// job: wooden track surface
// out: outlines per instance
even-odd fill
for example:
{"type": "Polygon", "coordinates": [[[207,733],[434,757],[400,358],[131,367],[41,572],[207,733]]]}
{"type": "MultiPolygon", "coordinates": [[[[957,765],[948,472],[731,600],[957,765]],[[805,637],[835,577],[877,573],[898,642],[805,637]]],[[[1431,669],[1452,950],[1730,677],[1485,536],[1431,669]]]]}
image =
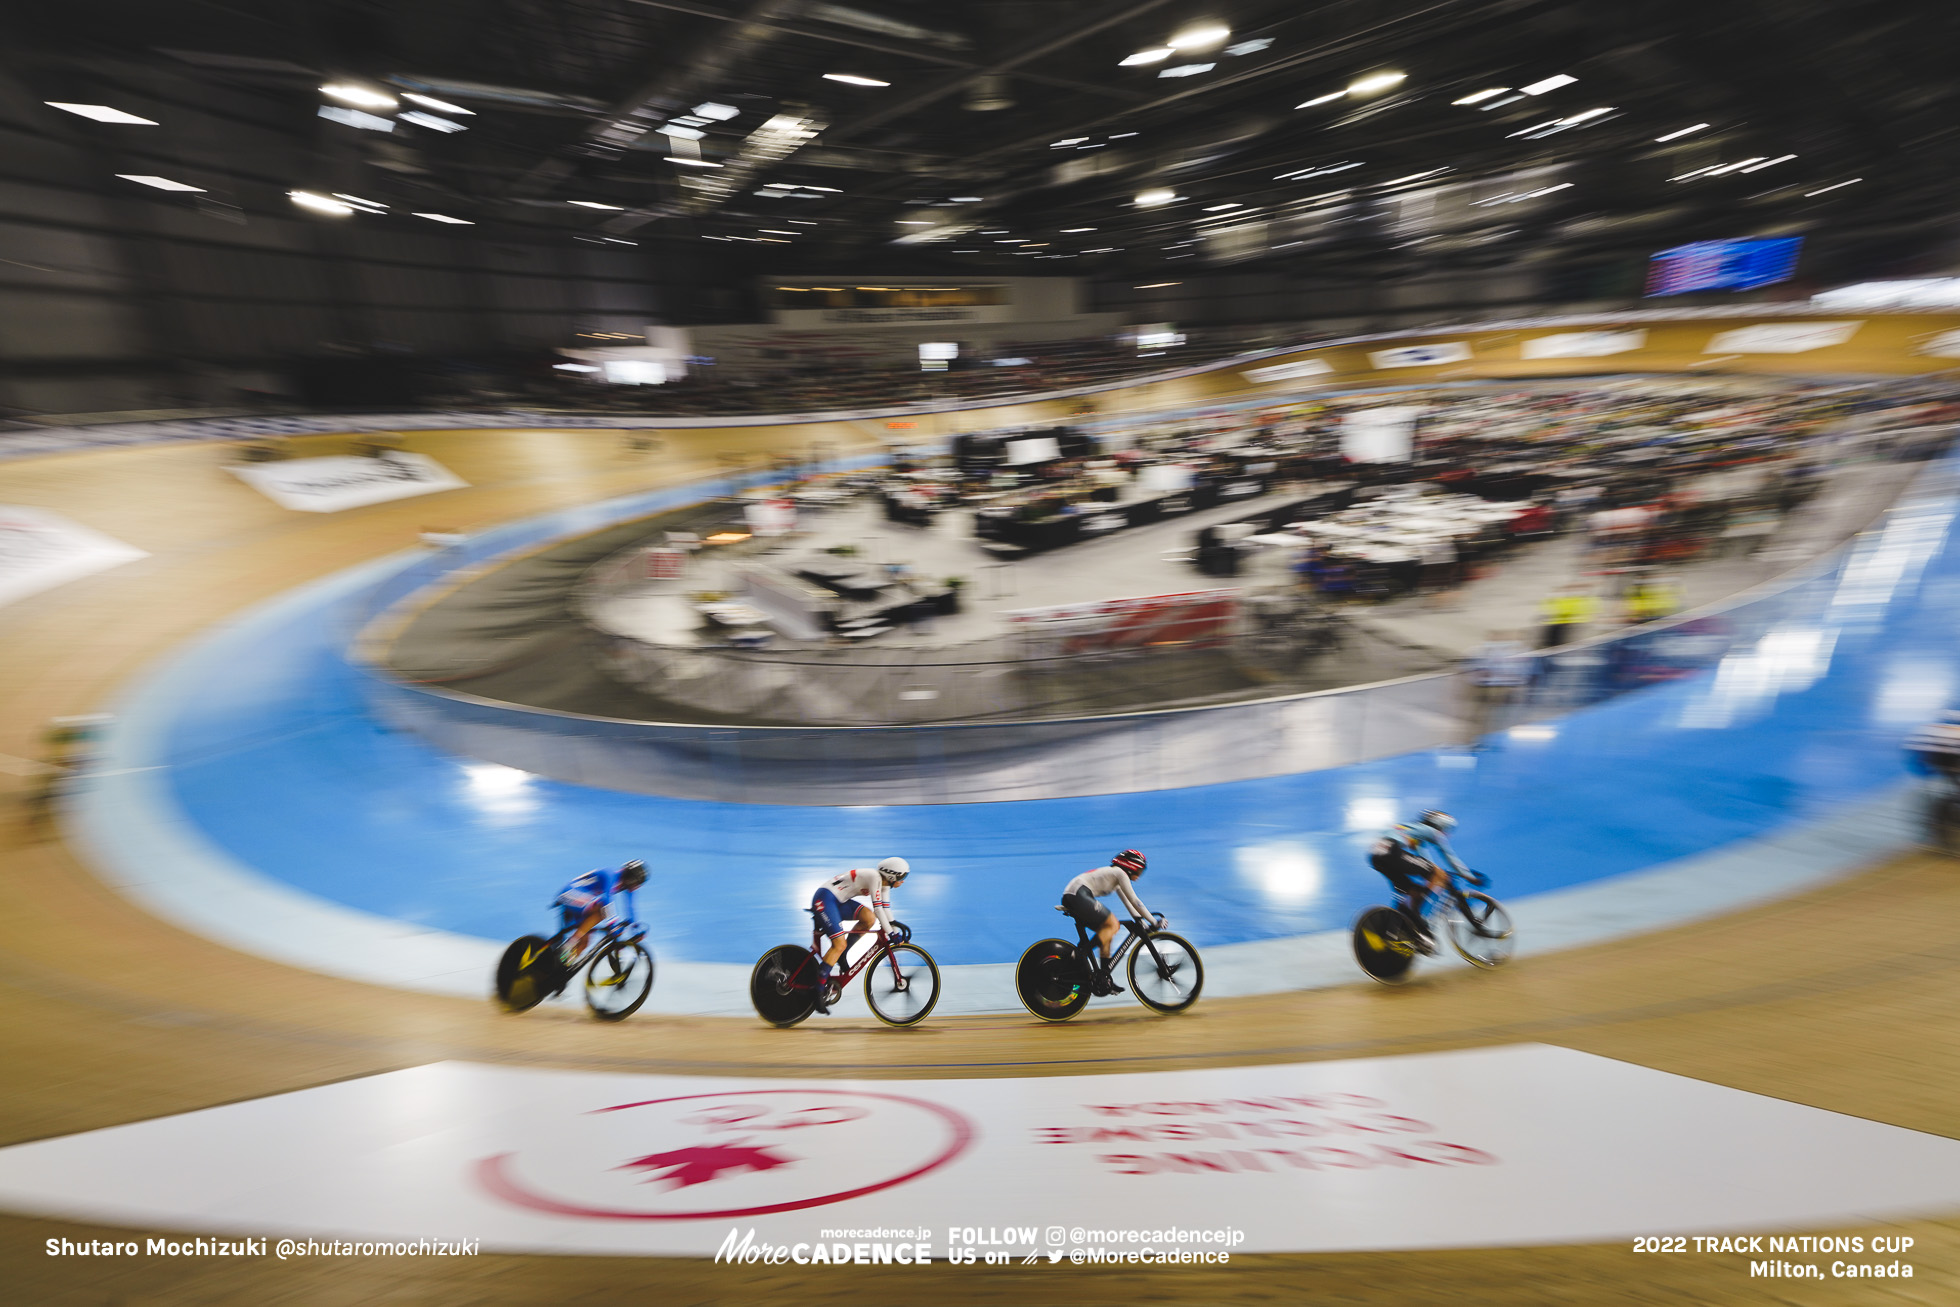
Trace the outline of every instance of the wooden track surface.
{"type": "MultiPolygon", "coordinates": [[[[1113,1003],[1064,1028],[1013,1017],[947,1018],[907,1032],[849,1020],[776,1032],[751,1021],[641,1017],[615,1028],[556,1011],[509,1018],[482,1004],[400,993],[300,972],[225,949],[151,918],[101,887],[69,848],[15,804],[0,837],[0,1144],[58,1135],[450,1058],[686,1073],[927,1077],[1067,1074],[1341,1058],[1535,1039],[1945,1136],[1960,1130],[1960,862],[1918,855],[1750,912],[1567,954],[1530,956],[1498,974],[1446,974],[1400,991],[1360,985],[1313,993],[1211,1001],[1172,1019],[1113,1003]]],[[[797,1281],[687,1262],[511,1257],[422,1262],[80,1261],[44,1257],[42,1239],[109,1237],[70,1223],[0,1217],[0,1303],[779,1301],[1048,1302],[1960,1302],[1960,1220],[1913,1222],[1915,1280],[1810,1284],[1749,1280],[1745,1257],[1638,1257],[1623,1246],[1239,1259],[1227,1270],[1135,1274],[1048,1268],[865,1269],[797,1281]]],[[[219,446],[168,446],[66,456],[0,467],[0,502],[42,505],[151,551],[153,557],[0,610],[0,753],[27,758],[47,717],[98,708],[138,667],[230,613],[309,579],[409,546],[420,525],[476,528],[538,511],[713,473],[719,448],[768,444],[761,432],[672,433],[658,455],[632,455],[615,432],[413,433],[404,443],[453,467],[472,489],[328,516],[285,512],[222,471],[219,446]]],[[[315,438],[307,452],[339,452],[344,439],[315,438]]]]}

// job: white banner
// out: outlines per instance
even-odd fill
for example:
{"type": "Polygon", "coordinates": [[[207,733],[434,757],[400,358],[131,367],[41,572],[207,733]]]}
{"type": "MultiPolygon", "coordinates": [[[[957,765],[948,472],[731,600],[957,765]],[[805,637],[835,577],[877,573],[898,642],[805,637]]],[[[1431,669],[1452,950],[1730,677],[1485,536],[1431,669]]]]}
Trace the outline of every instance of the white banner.
{"type": "Polygon", "coordinates": [[[1946,358],[1960,358],[1960,331],[1947,331],[1935,335],[1920,345],[1917,352],[1928,356],[1946,358]]]}
{"type": "Polygon", "coordinates": [[[1563,333],[1524,340],[1521,346],[1521,358],[1600,357],[1639,350],[1645,346],[1647,333],[1643,328],[1634,330],[1563,333]]]}
{"type": "Polygon", "coordinates": [[[1845,344],[1862,325],[1861,321],[1759,324],[1716,333],[1704,348],[1703,353],[1798,353],[1845,344]]]}
{"type": "Polygon", "coordinates": [[[296,511],[331,512],[464,487],[468,484],[424,454],[386,450],[377,457],[335,456],[230,466],[226,469],[282,506],[296,511]]]}
{"type": "Polygon", "coordinates": [[[1258,384],[1268,384],[1314,376],[1330,374],[1335,369],[1323,359],[1312,358],[1246,370],[1241,374],[1244,378],[1258,384]]]}
{"type": "Polygon", "coordinates": [[[1424,409],[1419,404],[1354,410],[1342,415],[1341,452],[1353,462],[1407,462],[1413,455],[1415,423],[1424,409]]]}
{"type": "Polygon", "coordinates": [[[1461,341],[1411,346],[1372,352],[1368,355],[1375,369],[1383,369],[1436,365],[1467,361],[1474,357],[1470,344],[1461,341]]]}
{"type": "Polygon", "coordinates": [[[71,521],[55,513],[40,508],[0,505],[0,606],[82,577],[148,556],[146,552],[71,521]]]}
{"type": "MultiPolygon", "coordinates": [[[[1148,1247],[1190,1262],[1259,1253],[1625,1243],[1640,1235],[1754,1235],[1769,1260],[1769,1236],[1820,1234],[1916,1214],[1947,1214],[1960,1202],[1960,1142],[1565,1049],[1518,1045],[1391,1058],[1079,1077],[945,1080],[747,1080],[442,1063],[0,1150],[0,1204],[14,1212],[132,1228],[340,1240],[474,1239],[486,1251],[711,1257],[743,1242],[782,1249],[786,1276],[821,1242],[825,1261],[875,1259],[852,1245],[886,1246],[886,1262],[1098,1263],[1148,1247]]],[[[1722,1271],[1748,1282],[1746,1259],[1722,1271]]]]}

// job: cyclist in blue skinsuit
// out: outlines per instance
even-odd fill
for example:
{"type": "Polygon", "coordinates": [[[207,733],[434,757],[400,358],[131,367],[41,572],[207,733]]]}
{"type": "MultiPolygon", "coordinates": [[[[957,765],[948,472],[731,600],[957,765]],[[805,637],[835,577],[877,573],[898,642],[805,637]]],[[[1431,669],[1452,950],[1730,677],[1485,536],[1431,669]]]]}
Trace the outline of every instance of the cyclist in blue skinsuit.
{"type": "Polygon", "coordinates": [[[1457,857],[1446,836],[1457,824],[1448,813],[1432,810],[1421,813],[1414,822],[1393,825],[1370,847],[1370,864],[1391,882],[1397,897],[1397,906],[1403,908],[1416,927],[1422,949],[1429,954],[1435,952],[1435,941],[1427,927],[1423,909],[1429,893],[1442,893],[1449,883],[1449,872],[1423,853],[1431,848],[1447,866],[1476,885],[1486,883],[1457,857]]]}
{"type": "Polygon", "coordinates": [[[567,966],[573,965],[583,953],[592,930],[599,924],[616,900],[622,905],[616,914],[628,922],[637,923],[631,896],[646,880],[645,864],[636,859],[624,863],[617,870],[599,869],[585,872],[566,885],[552,903],[560,911],[560,930],[574,932],[564,946],[563,959],[567,966]]]}

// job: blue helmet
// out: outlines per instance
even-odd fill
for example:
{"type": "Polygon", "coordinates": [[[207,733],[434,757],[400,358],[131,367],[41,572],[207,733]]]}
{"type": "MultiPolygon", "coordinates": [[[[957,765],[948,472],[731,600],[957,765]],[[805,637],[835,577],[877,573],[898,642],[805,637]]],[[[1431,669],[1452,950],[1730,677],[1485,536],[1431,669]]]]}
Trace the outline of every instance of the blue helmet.
{"type": "Polygon", "coordinates": [[[1441,833],[1447,834],[1455,829],[1457,824],[1456,819],[1441,810],[1429,810],[1421,813],[1418,818],[1418,823],[1425,825],[1441,833]]]}

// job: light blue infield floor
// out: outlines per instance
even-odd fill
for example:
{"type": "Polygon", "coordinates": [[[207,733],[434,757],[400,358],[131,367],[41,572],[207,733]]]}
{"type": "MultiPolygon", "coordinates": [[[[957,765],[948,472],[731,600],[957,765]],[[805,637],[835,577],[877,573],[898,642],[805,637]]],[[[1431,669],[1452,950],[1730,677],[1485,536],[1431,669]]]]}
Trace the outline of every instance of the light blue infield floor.
{"type": "MultiPolygon", "coordinates": [[[[1434,805],[1459,815],[1458,851],[1491,877],[1519,923],[1520,958],[1713,914],[1812,885],[1891,853],[1914,839],[1900,738],[1953,700],[1960,685],[1960,547],[1950,530],[1959,478],[1951,455],[1840,558],[1778,602],[1775,620],[1711,670],[1506,735],[1478,755],[1438,749],[1347,768],[1170,791],[967,805],[819,808],[668,799],[571,786],[441,752],[372,719],[345,644],[380,596],[397,598],[429,575],[421,555],[397,557],[326,579],[254,610],[156,666],[120,702],[102,772],[78,799],[71,827],[107,879],[160,915],[240,949],[330,974],[412,989],[482,996],[504,941],[548,928],[548,900],[577,871],[641,856],[653,875],[639,902],[661,968],[649,1011],[746,1014],[748,971],[766,947],[807,938],[806,904],[815,885],[844,868],[900,853],[915,867],[895,907],[946,970],[940,1013],[1017,1010],[1010,966],[1030,941],[1068,930],[1052,908],[1066,879],[1133,845],[1151,858],[1141,895],[1205,953],[1208,995],[1243,994],[1357,981],[1345,928],[1386,889],[1363,850],[1384,824],[1434,805]]],[[[700,489],[616,501],[488,532],[467,546],[474,560],[700,496],[700,489]]]]}

